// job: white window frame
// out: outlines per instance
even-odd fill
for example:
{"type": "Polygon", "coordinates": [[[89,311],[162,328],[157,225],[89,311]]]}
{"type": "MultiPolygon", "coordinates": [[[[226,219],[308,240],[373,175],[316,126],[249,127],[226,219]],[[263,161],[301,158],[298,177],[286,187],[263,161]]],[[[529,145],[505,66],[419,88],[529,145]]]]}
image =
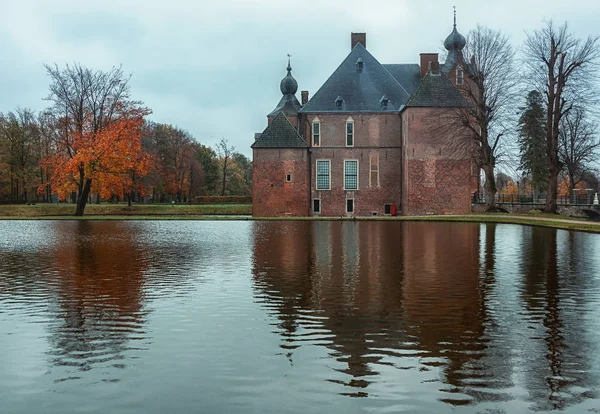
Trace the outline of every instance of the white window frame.
{"type": "Polygon", "coordinates": [[[356,210],[356,199],[354,198],[346,198],[345,201],[345,210],[347,214],[354,214],[356,210]],[[348,211],[348,201],[351,200],[352,200],[352,205],[353,209],[352,211],[348,211]]]}
{"type": "Polygon", "coordinates": [[[354,147],[355,139],[355,128],[354,121],[351,116],[346,120],[345,127],[345,143],[346,147],[354,147]],[[352,133],[348,134],[348,125],[352,125],[352,133]],[[352,143],[350,146],[348,143],[348,136],[352,136],[352,143]]]}
{"type": "Polygon", "coordinates": [[[322,143],[321,122],[319,118],[315,117],[311,123],[311,145],[314,147],[319,147],[323,144],[322,143]],[[315,125],[318,125],[318,134],[315,134],[315,129],[315,125]],[[318,137],[318,144],[315,144],[315,135],[318,137]]]}
{"type": "Polygon", "coordinates": [[[359,185],[359,179],[360,175],[359,166],[359,160],[357,159],[345,159],[344,161],[343,176],[344,190],[347,191],[358,191],[360,186],[359,185]],[[347,188],[346,185],[346,166],[347,162],[356,162],[356,188],[347,188]]]}
{"type": "Polygon", "coordinates": [[[464,71],[462,67],[461,66],[457,66],[456,71],[456,84],[459,85],[463,85],[464,83],[464,71]]]}
{"type": "Polygon", "coordinates": [[[319,198],[313,198],[313,202],[312,207],[313,214],[321,214],[322,208],[321,199],[319,198]],[[315,205],[315,201],[318,201],[319,205],[319,212],[315,211],[314,207],[315,205]]]}
{"type": "Polygon", "coordinates": [[[292,174],[290,173],[286,173],[285,182],[289,183],[292,182],[292,174]],[[289,179],[288,181],[288,177],[289,175],[289,179]]]}
{"type": "Polygon", "coordinates": [[[329,159],[317,159],[315,163],[315,189],[318,191],[327,191],[331,190],[331,177],[332,173],[331,168],[331,160],[329,159]],[[319,188],[318,183],[319,173],[318,166],[319,162],[327,162],[329,166],[328,171],[329,171],[328,176],[328,188],[324,189],[323,188],[319,188]]]}

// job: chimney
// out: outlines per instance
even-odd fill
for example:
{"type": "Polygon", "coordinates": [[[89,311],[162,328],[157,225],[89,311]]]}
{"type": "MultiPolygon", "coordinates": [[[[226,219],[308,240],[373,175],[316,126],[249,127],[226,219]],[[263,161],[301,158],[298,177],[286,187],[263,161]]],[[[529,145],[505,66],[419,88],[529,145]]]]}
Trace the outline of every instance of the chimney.
{"type": "Polygon", "coordinates": [[[309,92],[307,91],[301,91],[301,105],[303,105],[307,104],[309,97],[309,92]]]}
{"type": "Polygon", "coordinates": [[[361,43],[364,48],[366,48],[366,33],[351,33],[351,51],[357,45],[355,44],[361,43]]]}
{"type": "Polygon", "coordinates": [[[431,68],[432,71],[437,63],[437,73],[439,70],[438,53],[420,53],[420,77],[424,77],[431,68]]]}
{"type": "Polygon", "coordinates": [[[432,61],[431,64],[430,70],[432,74],[439,75],[440,71],[440,65],[438,61],[432,61]]]}

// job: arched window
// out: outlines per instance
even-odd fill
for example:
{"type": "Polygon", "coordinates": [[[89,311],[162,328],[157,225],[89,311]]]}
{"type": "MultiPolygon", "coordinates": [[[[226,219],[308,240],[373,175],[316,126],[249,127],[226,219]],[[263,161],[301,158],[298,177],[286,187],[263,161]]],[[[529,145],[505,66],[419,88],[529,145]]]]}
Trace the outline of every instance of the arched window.
{"type": "Polygon", "coordinates": [[[464,81],[464,72],[462,68],[463,67],[458,66],[456,70],[456,84],[459,85],[463,85],[464,81]]]}
{"type": "Polygon", "coordinates": [[[350,116],[346,121],[346,146],[349,147],[353,147],[354,145],[354,121],[350,116]]]}

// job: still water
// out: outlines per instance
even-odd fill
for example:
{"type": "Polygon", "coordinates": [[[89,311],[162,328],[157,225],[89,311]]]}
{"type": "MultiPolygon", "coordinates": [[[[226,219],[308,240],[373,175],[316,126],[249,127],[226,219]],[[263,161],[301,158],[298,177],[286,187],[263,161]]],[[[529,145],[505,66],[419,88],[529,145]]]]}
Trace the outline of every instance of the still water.
{"type": "Polygon", "coordinates": [[[512,225],[397,222],[218,222],[162,221],[154,222],[0,221],[0,412],[5,413],[367,413],[522,412],[533,411],[600,412],[600,235],[512,225]]]}

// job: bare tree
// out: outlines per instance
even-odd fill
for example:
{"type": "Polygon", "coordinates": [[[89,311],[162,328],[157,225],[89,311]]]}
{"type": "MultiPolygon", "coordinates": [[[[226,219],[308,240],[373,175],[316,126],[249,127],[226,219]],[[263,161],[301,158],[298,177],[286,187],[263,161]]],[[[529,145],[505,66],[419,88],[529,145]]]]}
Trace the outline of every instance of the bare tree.
{"type": "Polygon", "coordinates": [[[495,167],[503,153],[505,141],[513,127],[515,87],[519,78],[514,75],[513,66],[515,52],[507,36],[498,31],[483,26],[479,26],[468,34],[465,48],[462,52],[462,65],[466,74],[463,84],[457,86],[470,105],[446,110],[437,122],[440,133],[457,135],[453,141],[457,151],[472,153],[475,163],[485,173],[485,198],[487,211],[494,211],[497,189],[495,181],[495,167]],[[457,138],[467,136],[468,140],[457,138]]]}
{"type": "Polygon", "coordinates": [[[595,77],[600,59],[600,50],[598,46],[598,37],[589,37],[585,40],[581,40],[568,30],[567,23],[557,28],[552,21],[547,21],[544,27],[528,35],[524,45],[524,64],[528,71],[527,76],[529,81],[535,89],[544,92],[546,99],[546,150],[548,161],[548,193],[546,201],[545,212],[556,213],[557,209],[558,176],[562,168],[559,156],[559,138],[562,119],[577,106],[583,108],[598,100],[597,93],[593,93],[595,77]]]}
{"type": "Polygon", "coordinates": [[[568,176],[570,185],[571,192],[582,179],[585,173],[591,170],[593,162],[597,159],[598,155],[597,151],[600,147],[600,139],[598,135],[598,124],[589,120],[584,110],[580,108],[575,108],[561,119],[559,134],[559,159],[565,170],[568,176]]]}
{"type": "Polygon", "coordinates": [[[232,156],[235,151],[235,146],[229,146],[228,140],[222,138],[216,146],[216,153],[217,153],[221,170],[222,180],[221,196],[225,195],[227,180],[228,169],[230,165],[232,156]]]}

